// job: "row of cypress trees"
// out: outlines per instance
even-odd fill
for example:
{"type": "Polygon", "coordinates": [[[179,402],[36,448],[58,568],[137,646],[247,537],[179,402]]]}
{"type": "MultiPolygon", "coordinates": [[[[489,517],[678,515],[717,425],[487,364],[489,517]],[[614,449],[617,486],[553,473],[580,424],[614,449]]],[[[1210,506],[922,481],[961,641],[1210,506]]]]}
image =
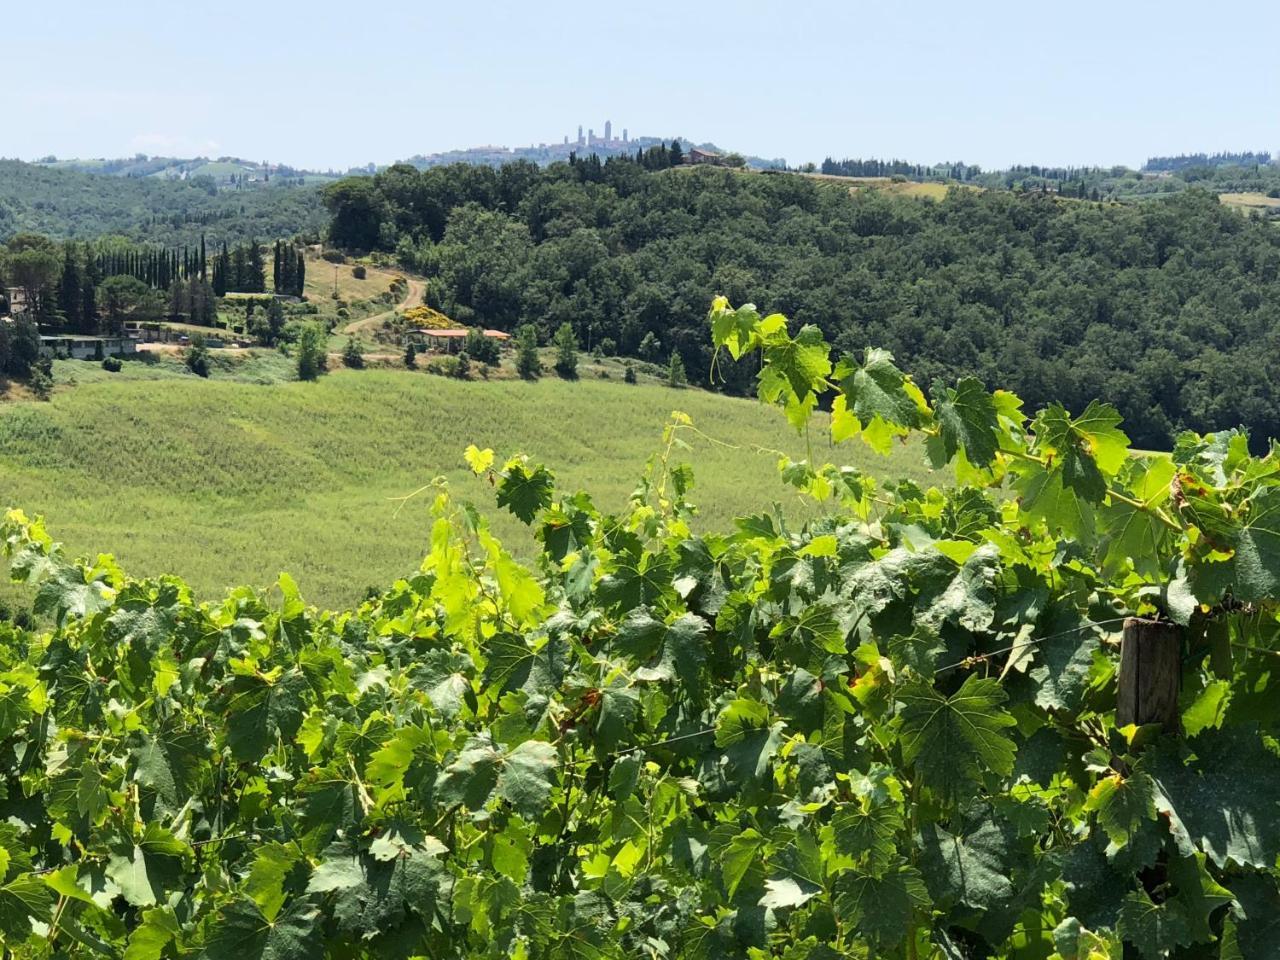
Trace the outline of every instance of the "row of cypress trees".
{"type": "Polygon", "coordinates": [[[187,247],[169,249],[112,245],[99,249],[94,259],[99,273],[103,276],[125,275],[132,276],[156,289],[167,290],[174,280],[185,280],[196,276],[204,278],[207,270],[205,243],[202,236],[198,251],[187,247]]]}
{"type": "Polygon", "coordinates": [[[273,272],[274,292],[281,295],[302,296],[305,279],[305,257],[301,248],[277,239],[274,246],[274,255],[273,272]]]}

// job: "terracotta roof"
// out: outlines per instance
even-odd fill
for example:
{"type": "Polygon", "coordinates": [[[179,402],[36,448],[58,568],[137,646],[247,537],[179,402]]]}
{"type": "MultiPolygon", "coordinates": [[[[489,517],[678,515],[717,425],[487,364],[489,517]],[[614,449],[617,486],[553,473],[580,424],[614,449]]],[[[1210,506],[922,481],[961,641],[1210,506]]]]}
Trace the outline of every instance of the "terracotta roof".
{"type": "MultiPolygon", "coordinates": [[[[467,328],[452,328],[450,329],[417,329],[410,331],[411,333],[440,338],[455,338],[466,337],[471,331],[467,328]]],[[[509,334],[498,330],[484,329],[483,334],[488,338],[504,340],[510,338],[509,334]]]]}

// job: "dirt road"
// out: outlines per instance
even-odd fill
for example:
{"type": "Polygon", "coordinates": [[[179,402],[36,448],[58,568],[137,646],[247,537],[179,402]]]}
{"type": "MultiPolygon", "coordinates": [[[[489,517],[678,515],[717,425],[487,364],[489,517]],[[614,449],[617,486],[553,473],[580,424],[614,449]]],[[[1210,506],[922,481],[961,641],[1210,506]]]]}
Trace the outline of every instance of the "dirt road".
{"type": "Polygon", "coordinates": [[[391,309],[359,320],[353,321],[342,328],[341,332],[345,334],[356,334],[363,330],[371,329],[381,325],[383,321],[392,317],[397,310],[402,311],[414,306],[421,305],[423,296],[425,292],[425,285],[423,281],[410,278],[406,278],[408,287],[405,296],[401,302],[391,309]]]}

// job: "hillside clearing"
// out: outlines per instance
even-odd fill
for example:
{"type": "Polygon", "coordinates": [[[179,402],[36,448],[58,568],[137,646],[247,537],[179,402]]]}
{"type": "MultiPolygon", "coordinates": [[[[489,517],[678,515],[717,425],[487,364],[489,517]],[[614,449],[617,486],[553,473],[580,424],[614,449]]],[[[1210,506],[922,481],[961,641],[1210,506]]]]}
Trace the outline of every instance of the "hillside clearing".
{"type": "Polygon", "coordinates": [[[1228,206],[1247,209],[1269,209],[1280,208],[1280,198],[1267,196],[1266,194],[1255,192],[1243,192],[1239,193],[1224,193],[1219,195],[1220,202],[1228,206]]]}

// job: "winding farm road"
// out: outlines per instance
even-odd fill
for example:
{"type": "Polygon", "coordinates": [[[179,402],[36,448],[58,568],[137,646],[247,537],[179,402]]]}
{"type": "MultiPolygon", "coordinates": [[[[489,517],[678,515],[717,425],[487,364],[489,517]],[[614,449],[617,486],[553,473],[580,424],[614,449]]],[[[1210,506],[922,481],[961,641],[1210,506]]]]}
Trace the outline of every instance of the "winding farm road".
{"type": "Polygon", "coordinates": [[[341,332],[345,334],[356,334],[363,330],[379,326],[383,321],[392,317],[396,311],[403,311],[413,306],[422,305],[426,285],[423,281],[411,278],[406,278],[408,288],[402,301],[394,307],[386,311],[348,323],[341,332]]]}

